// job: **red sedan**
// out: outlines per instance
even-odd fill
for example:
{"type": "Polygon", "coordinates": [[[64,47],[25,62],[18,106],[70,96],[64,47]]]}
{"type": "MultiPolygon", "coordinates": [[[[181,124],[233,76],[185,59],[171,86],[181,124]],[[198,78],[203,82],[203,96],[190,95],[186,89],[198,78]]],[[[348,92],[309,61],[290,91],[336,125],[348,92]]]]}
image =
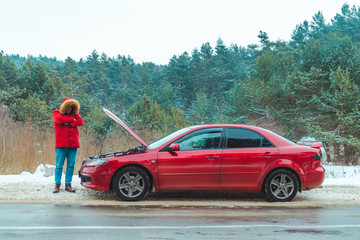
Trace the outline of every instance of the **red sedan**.
{"type": "Polygon", "coordinates": [[[312,146],[304,146],[296,144],[268,130],[256,126],[222,124],[193,126],[184,128],[152,143],[148,144],[143,140],[123,122],[108,110],[103,111],[116,121],[142,143],[142,146],[132,149],[100,155],[86,159],[82,165],[79,174],[82,186],[92,189],[109,191],[113,189],[122,200],[133,201],[143,199],[152,188],[157,192],[201,191],[214,192],[233,192],[262,193],[270,201],[289,201],[293,199],[298,191],[307,190],[318,187],[323,183],[325,170],[321,165],[321,154],[319,143],[312,146]]]}

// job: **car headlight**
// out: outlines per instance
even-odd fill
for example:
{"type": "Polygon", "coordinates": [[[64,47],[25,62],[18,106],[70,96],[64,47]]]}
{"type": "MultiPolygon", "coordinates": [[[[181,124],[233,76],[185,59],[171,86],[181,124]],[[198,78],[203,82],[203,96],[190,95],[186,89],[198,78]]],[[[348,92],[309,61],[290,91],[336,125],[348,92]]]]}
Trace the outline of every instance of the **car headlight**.
{"type": "Polygon", "coordinates": [[[87,162],[85,166],[98,166],[103,165],[109,163],[109,161],[102,160],[98,159],[94,160],[92,160],[88,162],[87,162]]]}

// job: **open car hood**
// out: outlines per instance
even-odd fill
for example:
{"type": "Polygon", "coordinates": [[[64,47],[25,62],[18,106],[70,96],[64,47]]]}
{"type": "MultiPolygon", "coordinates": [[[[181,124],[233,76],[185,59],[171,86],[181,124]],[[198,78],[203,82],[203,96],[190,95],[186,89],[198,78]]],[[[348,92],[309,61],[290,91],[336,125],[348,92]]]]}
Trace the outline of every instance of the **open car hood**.
{"type": "Polygon", "coordinates": [[[104,108],[103,107],[103,112],[107,114],[109,117],[115,121],[123,128],[139,141],[141,144],[147,148],[150,146],[140,137],[128,126],[120,119],[118,117],[108,110],[104,108]]]}

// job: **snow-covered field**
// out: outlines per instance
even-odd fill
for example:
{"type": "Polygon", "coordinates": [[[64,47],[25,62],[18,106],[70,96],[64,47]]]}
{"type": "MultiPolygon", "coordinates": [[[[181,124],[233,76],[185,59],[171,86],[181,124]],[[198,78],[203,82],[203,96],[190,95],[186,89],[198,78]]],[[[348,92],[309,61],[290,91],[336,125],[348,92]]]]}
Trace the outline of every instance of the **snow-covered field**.
{"type": "Polygon", "coordinates": [[[44,204],[48,203],[61,204],[81,204],[139,206],[189,206],[222,207],[271,206],[317,206],[340,205],[356,205],[360,206],[360,166],[333,166],[325,165],[326,173],[326,178],[321,188],[314,189],[310,191],[300,192],[292,202],[282,203],[270,203],[265,201],[261,196],[245,194],[149,194],[145,200],[137,202],[125,202],[118,199],[114,193],[90,190],[85,188],[80,185],[80,180],[75,174],[73,180],[73,187],[78,191],[75,193],[70,193],[63,190],[64,183],[59,194],[53,194],[52,192],[54,185],[54,176],[45,177],[46,173],[44,165],[40,165],[37,169],[35,173],[24,172],[19,175],[0,175],[0,203],[4,204],[9,203],[35,203],[44,204]]]}

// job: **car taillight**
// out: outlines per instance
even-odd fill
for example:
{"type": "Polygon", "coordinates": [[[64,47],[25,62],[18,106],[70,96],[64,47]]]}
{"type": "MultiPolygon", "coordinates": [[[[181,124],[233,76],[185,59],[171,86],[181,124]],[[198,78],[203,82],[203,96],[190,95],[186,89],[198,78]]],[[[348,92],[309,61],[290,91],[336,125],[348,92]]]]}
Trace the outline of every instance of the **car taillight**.
{"type": "Polygon", "coordinates": [[[320,160],[321,162],[322,157],[322,153],[318,153],[318,154],[311,156],[316,160],[320,160]]]}

